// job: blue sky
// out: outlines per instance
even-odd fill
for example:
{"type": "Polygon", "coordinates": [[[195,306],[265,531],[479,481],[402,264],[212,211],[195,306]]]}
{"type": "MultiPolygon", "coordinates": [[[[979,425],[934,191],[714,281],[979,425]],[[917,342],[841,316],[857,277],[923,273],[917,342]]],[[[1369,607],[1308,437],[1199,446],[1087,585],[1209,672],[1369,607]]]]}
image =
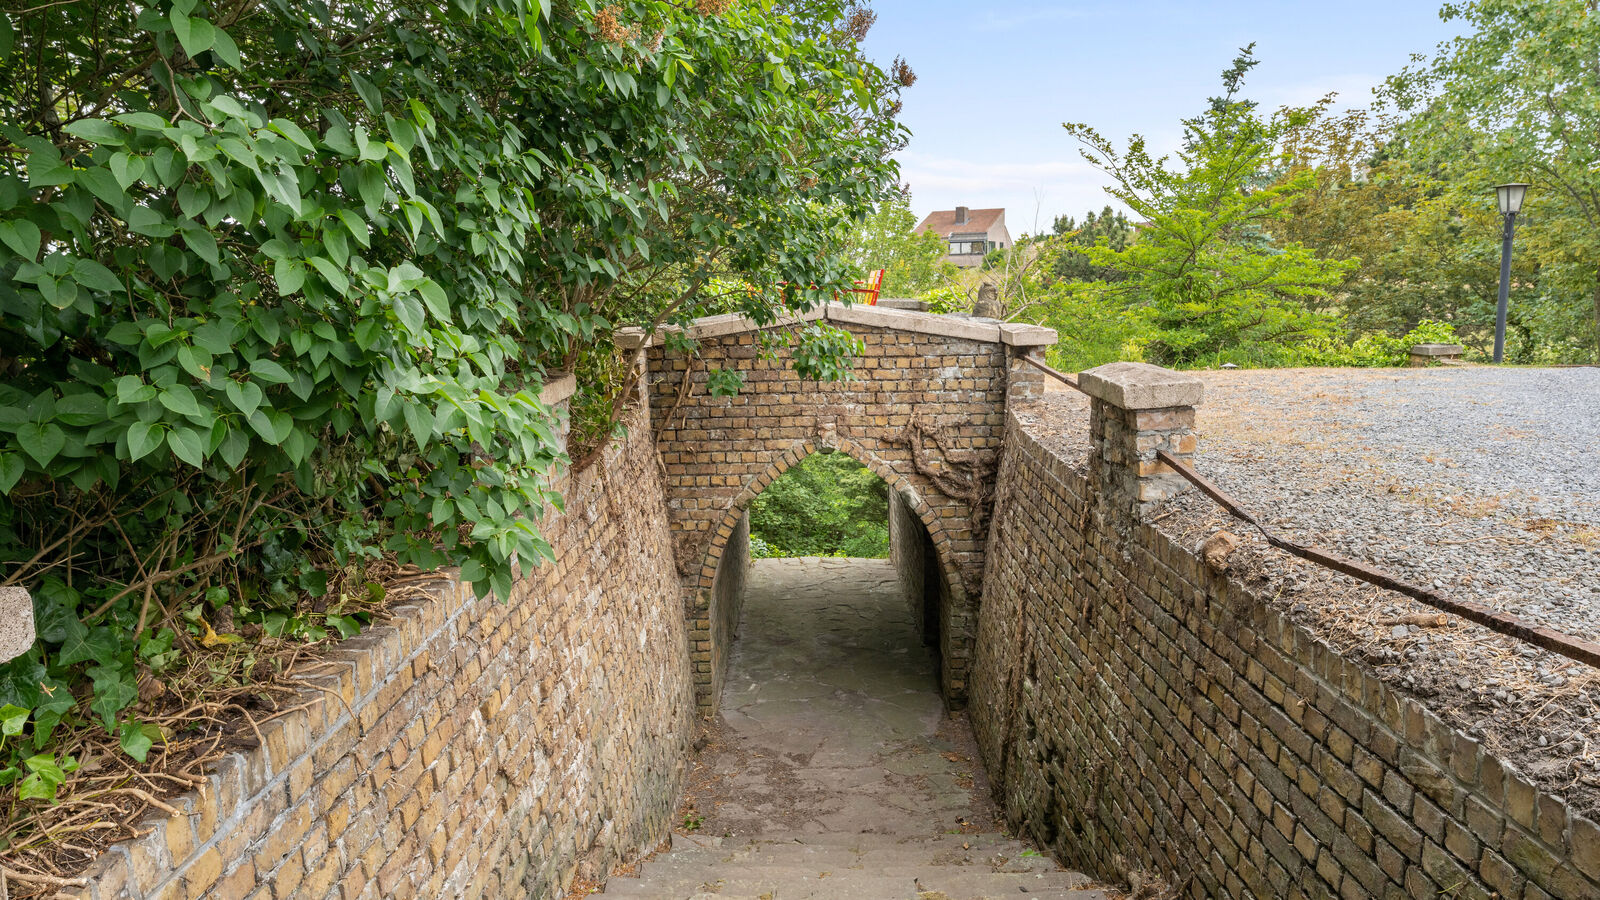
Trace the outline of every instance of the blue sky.
{"type": "Polygon", "coordinates": [[[1454,36],[1456,23],[1440,22],[1438,0],[1343,0],[1337,3],[1254,0],[1153,0],[977,3],[946,0],[873,0],[879,20],[865,42],[868,54],[881,64],[905,55],[919,79],[906,94],[902,119],[913,131],[912,141],[899,157],[918,217],[935,209],[1005,207],[1012,235],[1047,229],[1058,212],[1078,216],[1109,201],[1101,189],[1106,179],[1078,156],[1076,145],[1061,128],[1062,121],[1086,122],[1120,145],[1133,133],[1143,133],[1157,149],[1177,146],[1181,119],[1201,111],[1239,47],[1254,41],[1260,62],[1247,81],[1246,94],[1268,107],[1309,103],[1334,90],[1347,105],[1366,105],[1372,88],[1405,65],[1413,52],[1431,54],[1438,43],[1454,36]]]}

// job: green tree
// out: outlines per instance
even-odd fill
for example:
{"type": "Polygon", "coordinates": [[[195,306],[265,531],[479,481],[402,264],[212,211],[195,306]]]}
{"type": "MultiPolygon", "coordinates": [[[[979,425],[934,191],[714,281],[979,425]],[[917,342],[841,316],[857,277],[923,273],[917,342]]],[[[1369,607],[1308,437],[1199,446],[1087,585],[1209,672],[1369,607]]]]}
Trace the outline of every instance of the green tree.
{"type": "Polygon", "coordinates": [[[1105,281],[1116,280],[1121,277],[1115,269],[1094,265],[1083,250],[1103,243],[1113,251],[1123,251],[1135,239],[1135,229],[1123,213],[1115,210],[1108,204],[1098,214],[1092,210],[1088,211],[1080,225],[1072,216],[1058,216],[1053,222],[1053,232],[1056,239],[1052,247],[1055,257],[1051,272],[1054,278],[1075,281],[1105,281]]]}
{"type": "Polygon", "coordinates": [[[944,259],[947,249],[944,241],[934,232],[915,234],[916,218],[909,207],[909,197],[902,194],[882,201],[874,213],[858,226],[851,236],[845,256],[864,271],[885,270],[881,297],[915,297],[946,282],[956,268],[944,259]]]}
{"type": "Polygon", "coordinates": [[[1441,15],[1466,27],[1470,32],[1443,45],[1434,59],[1415,65],[1389,80],[1383,94],[1411,118],[1399,129],[1413,157],[1436,169],[1463,203],[1490,208],[1494,182],[1531,181],[1534,185],[1524,219],[1528,226],[1518,245],[1542,255],[1537,289],[1520,297],[1558,355],[1580,352],[1600,361],[1600,143],[1593,137],[1600,132],[1600,13],[1594,0],[1476,0],[1446,4],[1441,15]]]}
{"type": "MultiPolygon", "coordinates": [[[[537,401],[545,374],[573,367],[613,376],[582,410],[610,422],[631,392],[606,333],[619,324],[656,325],[694,312],[713,276],[766,287],[734,297],[735,308],[767,323],[820,301],[857,274],[838,249],[846,233],[895,186],[896,96],[910,70],[871,66],[858,46],[871,15],[854,3],[470,0],[399,6],[383,0],[319,4],[161,0],[152,4],[45,3],[0,12],[0,480],[0,564],[40,599],[40,643],[0,671],[0,702],[32,710],[25,735],[5,747],[43,749],[61,724],[104,727],[140,758],[153,740],[136,707],[140,673],[172,678],[232,620],[310,640],[359,627],[367,566],[377,559],[430,569],[454,563],[476,588],[508,596],[514,569],[549,556],[538,522],[559,501],[548,478],[562,456],[552,412],[537,401]]],[[[816,328],[798,334],[810,374],[839,374],[851,342],[816,328]]],[[[24,797],[48,796],[41,777],[24,797]]]]}
{"type": "Polygon", "coordinates": [[[888,556],[888,486],[881,478],[845,453],[815,453],[786,471],[750,503],[751,535],[759,554],[770,556],[848,556],[864,558],[884,558],[888,556]]]}
{"type": "Polygon", "coordinates": [[[1178,154],[1179,169],[1169,168],[1167,157],[1152,157],[1143,138],[1135,135],[1124,152],[1087,125],[1067,124],[1066,129],[1084,145],[1083,156],[1114,179],[1108,192],[1146,222],[1137,240],[1119,252],[1104,245],[1086,249],[1091,263],[1117,271],[1122,281],[1080,283],[1078,289],[1120,298],[1125,308],[1139,308],[1152,329],[1144,351],[1156,362],[1181,366],[1223,355],[1258,363],[1286,345],[1329,332],[1332,322],[1306,309],[1305,300],[1322,296],[1341,282],[1351,263],[1320,258],[1302,245],[1273,242],[1271,229],[1288,215],[1289,203],[1311,183],[1308,175],[1277,179],[1285,163],[1279,140],[1309,113],[1294,110],[1264,119],[1253,102],[1238,98],[1246,72],[1257,62],[1247,47],[1223,75],[1224,91],[1203,115],[1185,121],[1184,147],[1178,154]]]}

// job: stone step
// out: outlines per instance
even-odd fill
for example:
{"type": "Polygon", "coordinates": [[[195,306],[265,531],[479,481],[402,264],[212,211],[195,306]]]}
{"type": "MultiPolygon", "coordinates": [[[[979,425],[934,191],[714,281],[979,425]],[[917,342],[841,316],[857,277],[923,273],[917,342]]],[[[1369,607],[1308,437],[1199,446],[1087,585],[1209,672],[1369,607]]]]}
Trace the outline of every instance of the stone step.
{"type": "Polygon", "coordinates": [[[766,836],[753,838],[688,836],[673,835],[672,850],[717,848],[730,850],[750,846],[795,846],[850,849],[857,852],[913,846],[922,846],[940,850],[961,849],[983,852],[1006,852],[1019,853],[1029,845],[996,833],[909,835],[862,833],[857,834],[835,834],[766,836]]]}
{"type": "Polygon", "coordinates": [[[670,851],[644,864],[637,878],[615,877],[606,885],[605,894],[615,897],[666,900],[901,900],[1104,900],[1104,893],[1087,887],[1087,877],[1068,871],[1020,842],[997,833],[914,835],[862,833],[817,835],[801,834],[745,838],[674,834],[670,851]]]}
{"type": "Polygon", "coordinates": [[[758,869],[765,867],[799,868],[821,871],[845,871],[892,872],[958,868],[1005,873],[1055,873],[1063,870],[1054,860],[1036,853],[1030,856],[1023,847],[1004,852],[969,850],[958,845],[949,848],[908,845],[901,847],[874,849],[858,852],[843,848],[788,845],[776,845],[674,852],[650,862],[651,871],[662,875],[758,869]]]}
{"type": "Polygon", "coordinates": [[[814,874],[770,873],[760,877],[747,875],[707,881],[673,882],[662,883],[648,876],[641,880],[613,879],[607,885],[603,896],[621,898],[649,898],[653,900],[686,900],[750,898],[765,900],[1108,900],[1108,895],[1102,890],[1053,884],[1038,876],[998,875],[915,876],[857,875],[818,877],[814,874]]]}

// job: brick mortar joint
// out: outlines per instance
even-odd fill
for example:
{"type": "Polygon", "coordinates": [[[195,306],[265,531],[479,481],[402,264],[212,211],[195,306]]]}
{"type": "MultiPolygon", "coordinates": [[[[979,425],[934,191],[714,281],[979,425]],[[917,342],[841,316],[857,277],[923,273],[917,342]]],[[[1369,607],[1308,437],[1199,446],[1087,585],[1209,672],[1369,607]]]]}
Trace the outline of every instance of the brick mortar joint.
{"type": "MultiPolygon", "coordinates": [[[[279,771],[274,771],[266,744],[244,751],[236,751],[221,758],[218,763],[247,766],[246,757],[258,758],[269,776],[257,790],[247,795],[242,792],[225,820],[220,820],[208,838],[195,846],[183,860],[170,860],[170,871],[165,879],[157,882],[144,896],[159,896],[162,891],[182,882],[188,862],[199,858],[229,837],[242,825],[257,797],[286,786],[295,762],[314,757],[346,724],[354,724],[359,728],[359,712],[352,718],[352,712],[367,707],[400,671],[413,665],[424,647],[448,630],[478,598],[469,598],[456,606],[435,629],[419,640],[409,656],[391,668],[383,680],[374,679],[374,686],[346,707],[341,698],[339,718],[330,721],[320,737],[308,740],[306,748],[279,771]]],[[[470,590],[452,577],[448,584],[429,592],[427,602],[448,603],[445,593],[470,594],[470,590]]],[[[178,796],[174,801],[189,801],[197,812],[210,790],[202,788],[178,796]]],[[[320,700],[326,704],[333,703],[326,691],[309,688],[295,699],[320,700]]],[[[370,633],[384,636],[402,631],[405,625],[391,622],[374,629],[370,633]]],[[[304,710],[296,710],[291,716],[309,727],[310,715],[304,710]]],[[[369,647],[356,652],[368,658],[382,654],[381,648],[369,647]]],[[[242,856],[224,871],[228,874],[250,860],[250,856],[242,856]]],[[[425,616],[425,604],[418,603],[407,618],[425,616]]],[[[295,807],[291,805],[272,819],[274,826],[295,807]]],[[[171,817],[158,820],[164,838],[171,817]]],[[[124,865],[131,865],[131,854],[118,845],[124,854],[124,865]]],[[[335,662],[352,666],[351,679],[355,679],[354,660],[335,662]]],[[[259,837],[247,842],[252,846],[259,837]]]]}

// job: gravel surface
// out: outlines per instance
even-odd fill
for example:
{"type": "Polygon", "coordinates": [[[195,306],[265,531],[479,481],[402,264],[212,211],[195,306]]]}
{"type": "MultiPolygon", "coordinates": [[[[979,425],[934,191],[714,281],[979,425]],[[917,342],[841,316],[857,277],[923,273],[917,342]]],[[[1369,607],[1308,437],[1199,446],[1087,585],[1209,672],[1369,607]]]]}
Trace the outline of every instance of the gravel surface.
{"type": "MultiPolygon", "coordinates": [[[[1369,563],[1458,599],[1470,599],[1593,641],[1600,633],[1600,369],[1503,369],[1464,367],[1417,370],[1248,370],[1194,373],[1206,381],[1196,468],[1283,536],[1369,563]]],[[[1600,672],[1486,630],[1274,550],[1196,490],[1168,504],[1161,526],[1193,544],[1224,528],[1245,539],[1234,569],[1302,624],[1412,695],[1587,814],[1600,813],[1600,672]]],[[[1087,450],[1085,399],[1062,388],[1029,410],[1032,425],[1049,433],[1052,448],[1068,456],[1087,450]]]]}
{"type": "Polygon", "coordinates": [[[1593,640],[1600,634],[1600,369],[1495,369],[1475,367],[1410,371],[1314,370],[1202,373],[1208,387],[1198,422],[1201,430],[1197,468],[1287,535],[1383,566],[1408,579],[1593,640]]]}

